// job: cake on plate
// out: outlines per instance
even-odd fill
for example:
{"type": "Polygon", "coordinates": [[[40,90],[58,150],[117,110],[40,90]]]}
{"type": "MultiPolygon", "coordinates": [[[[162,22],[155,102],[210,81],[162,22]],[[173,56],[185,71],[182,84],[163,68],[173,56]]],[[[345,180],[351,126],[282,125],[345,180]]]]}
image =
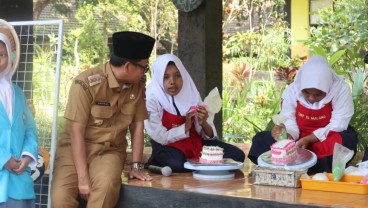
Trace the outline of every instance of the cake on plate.
{"type": "Polygon", "coordinates": [[[201,156],[199,159],[199,163],[206,164],[219,164],[223,163],[223,154],[224,156],[223,148],[216,146],[203,146],[201,154],[201,156]]]}
{"type": "Polygon", "coordinates": [[[284,140],[280,140],[274,143],[271,147],[271,161],[278,164],[287,164],[293,161],[294,161],[297,156],[297,150],[295,142],[293,140],[289,140],[285,139],[284,140]]]}

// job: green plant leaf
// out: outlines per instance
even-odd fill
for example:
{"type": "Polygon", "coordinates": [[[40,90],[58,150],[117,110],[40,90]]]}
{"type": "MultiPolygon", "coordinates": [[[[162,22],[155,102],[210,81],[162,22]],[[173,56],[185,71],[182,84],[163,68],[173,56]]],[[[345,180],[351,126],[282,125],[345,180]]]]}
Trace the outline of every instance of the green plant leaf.
{"type": "Polygon", "coordinates": [[[311,47],[314,55],[320,55],[324,57],[325,59],[326,57],[326,52],[324,48],[320,47],[313,46],[311,47]]]}
{"type": "Polygon", "coordinates": [[[344,71],[340,69],[335,69],[334,67],[334,71],[339,75],[345,75],[349,73],[346,71],[344,71]]]}
{"type": "Polygon", "coordinates": [[[354,82],[352,88],[352,94],[354,99],[358,99],[360,94],[361,94],[363,88],[364,82],[363,72],[360,68],[359,71],[358,69],[354,76],[354,82]]]}
{"type": "Polygon", "coordinates": [[[346,50],[347,49],[342,49],[344,50],[340,50],[336,52],[333,54],[332,55],[328,62],[331,67],[333,64],[334,64],[345,54],[346,50]]]}

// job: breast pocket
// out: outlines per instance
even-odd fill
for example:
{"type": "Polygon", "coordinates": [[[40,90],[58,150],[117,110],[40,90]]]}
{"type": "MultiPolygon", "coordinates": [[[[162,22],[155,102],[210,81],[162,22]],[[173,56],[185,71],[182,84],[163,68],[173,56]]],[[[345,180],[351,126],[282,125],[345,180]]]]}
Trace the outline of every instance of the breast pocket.
{"type": "Polygon", "coordinates": [[[124,104],[121,109],[122,117],[120,118],[124,121],[122,122],[128,122],[128,123],[132,122],[136,109],[136,104],[134,103],[130,103],[128,104],[124,104]]]}
{"type": "Polygon", "coordinates": [[[97,126],[102,126],[100,125],[106,126],[111,125],[111,122],[110,122],[113,116],[116,111],[116,107],[110,106],[105,106],[93,105],[91,109],[91,114],[93,118],[92,119],[91,124],[97,126]]]}

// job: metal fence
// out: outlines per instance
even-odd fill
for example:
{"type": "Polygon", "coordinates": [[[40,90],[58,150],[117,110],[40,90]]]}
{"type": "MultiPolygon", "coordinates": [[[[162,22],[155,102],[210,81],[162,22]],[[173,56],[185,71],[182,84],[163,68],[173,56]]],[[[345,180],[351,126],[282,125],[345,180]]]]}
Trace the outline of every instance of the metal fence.
{"type": "Polygon", "coordinates": [[[54,158],[57,134],[58,106],[61,58],[62,54],[63,20],[46,20],[44,21],[33,21],[11,22],[18,34],[20,42],[20,59],[19,66],[13,77],[13,82],[22,88],[30,105],[34,107],[34,114],[37,125],[39,138],[39,146],[48,151],[50,156],[48,168],[45,171],[45,175],[35,182],[36,200],[36,208],[43,208],[50,207],[49,186],[52,176],[51,172],[54,158]]]}

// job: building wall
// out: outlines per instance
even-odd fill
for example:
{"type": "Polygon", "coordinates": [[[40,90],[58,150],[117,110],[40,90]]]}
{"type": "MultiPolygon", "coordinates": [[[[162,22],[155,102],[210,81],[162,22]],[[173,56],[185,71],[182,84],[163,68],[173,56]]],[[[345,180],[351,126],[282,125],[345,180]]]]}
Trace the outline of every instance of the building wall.
{"type": "Polygon", "coordinates": [[[291,54],[294,58],[294,56],[300,56],[300,57],[309,55],[309,51],[307,47],[302,43],[300,41],[304,40],[309,37],[309,0],[291,0],[291,25],[292,47],[291,54]]]}

